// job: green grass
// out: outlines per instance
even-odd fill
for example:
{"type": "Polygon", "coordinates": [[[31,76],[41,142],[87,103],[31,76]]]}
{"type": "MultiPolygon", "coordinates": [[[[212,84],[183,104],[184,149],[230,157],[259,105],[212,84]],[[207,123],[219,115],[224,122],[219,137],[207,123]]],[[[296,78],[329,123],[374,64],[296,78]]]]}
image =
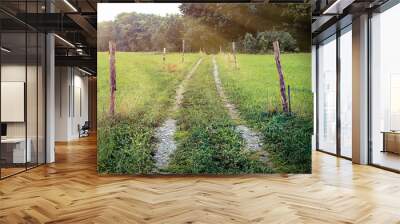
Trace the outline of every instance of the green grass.
{"type": "Polygon", "coordinates": [[[177,149],[173,155],[167,172],[175,173],[198,174],[228,174],[251,173],[267,173],[272,171],[267,165],[260,162],[260,156],[256,153],[244,150],[244,141],[236,131],[235,133],[235,127],[217,93],[212,73],[212,68],[211,57],[204,57],[203,62],[187,85],[187,90],[184,95],[182,107],[177,117],[178,120],[179,130],[176,134],[176,138],[179,144],[177,149]]]}
{"type": "Polygon", "coordinates": [[[167,117],[175,95],[175,90],[185,75],[195,63],[200,56],[197,54],[185,54],[185,63],[181,63],[181,58],[180,54],[167,54],[165,66],[162,60],[162,55],[150,53],[134,53],[118,52],[116,56],[117,89],[116,94],[116,116],[112,118],[107,115],[109,104],[109,72],[108,53],[98,53],[98,158],[98,170],[102,173],[149,173],[154,167],[153,155],[154,129],[167,117]]]}
{"type": "MultiPolygon", "coordinates": [[[[147,53],[118,52],[116,55],[116,71],[117,81],[116,85],[117,89],[116,93],[116,113],[124,115],[134,113],[137,111],[145,110],[148,114],[156,113],[163,111],[173,102],[173,97],[176,87],[199,57],[199,54],[185,54],[185,63],[181,63],[181,54],[167,54],[165,65],[163,63],[161,54],[147,53]]],[[[109,58],[108,53],[100,52],[98,56],[98,115],[103,118],[107,113],[109,105],[109,58]]]]}
{"type": "MultiPolygon", "coordinates": [[[[258,111],[271,111],[276,108],[281,109],[280,93],[279,86],[279,79],[273,55],[252,55],[238,54],[237,57],[239,69],[235,69],[230,57],[226,55],[221,54],[216,58],[220,68],[221,77],[225,91],[229,93],[231,100],[238,105],[245,116],[249,116],[249,120],[257,120],[261,115],[258,111]]],[[[286,85],[290,85],[291,89],[291,103],[292,111],[298,115],[309,117],[313,115],[311,84],[311,54],[302,53],[300,54],[282,54],[281,59],[286,85]]]]}
{"type": "Polygon", "coordinates": [[[235,104],[239,110],[242,121],[262,133],[264,141],[263,149],[268,153],[272,167],[260,161],[260,155],[264,152],[249,152],[244,149],[244,141],[235,130],[235,123],[229,117],[217,93],[212,74],[212,65],[211,56],[203,55],[204,60],[187,85],[181,110],[172,115],[170,110],[174,101],[177,86],[199,58],[200,54],[186,54],[185,63],[181,63],[181,54],[168,54],[165,66],[161,54],[147,53],[128,53],[118,52],[116,59],[117,81],[116,114],[113,118],[107,115],[109,100],[109,73],[107,53],[98,53],[98,170],[102,173],[150,173],[154,168],[154,132],[168,116],[174,115],[178,121],[178,130],[175,136],[179,146],[172,157],[166,172],[181,174],[228,174],[280,172],[291,173],[311,173],[312,96],[311,89],[311,61],[310,54],[282,54],[282,64],[286,82],[292,89],[291,100],[292,114],[281,113],[279,82],[273,55],[238,55],[239,69],[235,69],[231,57],[226,55],[218,55],[217,60],[224,89],[231,102],[235,104]]]}
{"type": "Polygon", "coordinates": [[[231,56],[223,54],[218,55],[217,60],[220,70],[220,74],[223,85],[226,92],[231,101],[237,106],[242,118],[251,126],[261,131],[264,136],[265,149],[269,154],[272,161],[277,172],[298,173],[307,172],[311,172],[311,144],[313,103],[313,99],[311,89],[311,58],[310,54],[304,53],[299,54],[282,54],[281,60],[286,84],[291,86],[291,101],[292,115],[286,115],[282,114],[279,86],[279,80],[273,55],[249,55],[239,54],[237,58],[239,69],[235,69],[231,56]]]}

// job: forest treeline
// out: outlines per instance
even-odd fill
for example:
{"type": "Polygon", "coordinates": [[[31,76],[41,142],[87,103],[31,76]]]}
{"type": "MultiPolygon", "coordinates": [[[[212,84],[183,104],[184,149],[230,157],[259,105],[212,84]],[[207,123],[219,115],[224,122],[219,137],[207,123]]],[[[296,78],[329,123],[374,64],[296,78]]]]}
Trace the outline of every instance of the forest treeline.
{"type": "Polygon", "coordinates": [[[122,13],[113,21],[102,22],[98,24],[98,51],[108,51],[108,43],[111,39],[116,42],[118,51],[161,51],[164,47],[170,52],[181,51],[183,38],[185,42],[185,52],[196,52],[201,49],[207,52],[227,51],[232,49],[232,40],[236,43],[237,51],[249,53],[264,53],[272,50],[272,41],[279,40],[283,51],[293,52],[310,50],[310,21],[311,17],[310,6],[306,4],[225,4],[221,3],[207,4],[183,3],[180,7],[181,15],[160,16],[151,14],[127,13],[122,13]]]}

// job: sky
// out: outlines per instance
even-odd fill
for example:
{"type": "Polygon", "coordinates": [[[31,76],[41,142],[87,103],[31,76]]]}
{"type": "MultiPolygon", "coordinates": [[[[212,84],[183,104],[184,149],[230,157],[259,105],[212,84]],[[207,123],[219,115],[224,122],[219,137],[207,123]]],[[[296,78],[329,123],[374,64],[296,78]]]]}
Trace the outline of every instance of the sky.
{"type": "Polygon", "coordinates": [[[118,14],[126,12],[134,12],[150,14],[154,14],[164,16],[167,14],[180,14],[179,8],[178,8],[181,3],[98,3],[98,22],[114,20],[118,14]]]}

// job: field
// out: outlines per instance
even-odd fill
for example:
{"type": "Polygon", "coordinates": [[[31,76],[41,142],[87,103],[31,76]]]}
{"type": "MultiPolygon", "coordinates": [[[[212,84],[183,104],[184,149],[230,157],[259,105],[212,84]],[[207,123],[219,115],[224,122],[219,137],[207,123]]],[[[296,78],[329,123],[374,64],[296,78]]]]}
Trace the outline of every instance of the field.
{"type": "Polygon", "coordinates": [[[116,58],[117,80],[116,115],[111,117],[107,114],[109,102],[108,65],[108,53],[98,53],[98,168],[100,173],[123,173],[228,174],[284,172],[289,173],[309,173],[311,169],[312,99],[311,86],[311,62],[310,54],[282,54],[282,63],[286,81],[291,88],[291,114],[285,114],[281,112],[278,77],[273,55],[261,55],[239,54],[237,57],[239,69],[235,68],[232,55],[220,54],[215,56],[223,89],[228,100],[236,106],[240,119],[233,119],[217,90],[213,73],[213,56],[204,54],[186,54],[184,64],[180,54],[167,54],[165,64],[162,60],[162,55],[153,53],[128,53],[118,52],[116,58]],[[176,145],[169,156],[168,165],[164,167],[156,167],[157,144],[161,141],[154,136],[167,118],[176,121],[176,132],[173,128],[173,140],[176,145]],[[248,127],[260,135],[262,142],[259,150],[249,150],[245,138],[236,128],[240,125],[248,127]],[[185,84],[182,101],[176,111],[172,110],[175,100],[176,89],[201,57],[202,61],[185,84]]]}
{"type": "MultiPolygon", "coordinates": [[[[217,57],[218,64],[220,64],[221,76],[224,86],[230,97],[233,102],[238,105],[242,113],[251,121],[258,118],[262,113],[259,112],[272,111],[276,107],[280,108],[280,103],[279,80],[273,55],[259,55],[239,54],[237,57],[239,69],[234,68],[232,58],[222,54],[217,57]]],[[[296,54],[282,54],[281,58],[286,85],[291,86],[292,111],[298,115],[309,117],[313,115],[311,84],[311,55],[303,53],[296,54]]]]}
{"type": "Polygon", "coordinates": [[[145,53],[130,53],[118,52],[116,56],[117,83],[116,108],[117,115],[113,118],[108,117],[107,114],[109,103],[109,72],[108,53],[98,53],[98,150],[98,166],[99,172],[116,173],[149,173],[153,168],[153,164],[152,153],[154,130],[166,116],[170,105],[172,104],[176,87],[199,56],[195,54],[186,54],[184,63],[182,65],[180,55],[176,54],[169,54],[166,60],[165,67],[162,59],[162,55],[145,53]]]}
{"type": "MultiPolygon", "coordinates": [[[[161,112],[172,102],[176,87],[191,67],[200,56],[196,54],[186,54],[184,63],[181,64],[181,54],[168,54],[164,67],[161,54],[141,53],[134,53],[118,52],[116,56],[117,82],[117,93],[116,104],[117,106],[116,111],[121,114],[130,114],[142,111],[152,112],[150,114],[161,112]]],[[[98,78],[98,108],[100,117],[105,115],[108,110],[109,100],[109,57],[107,52],[98,53],[98,69],[99,73],[98,78]]]]}
{"type": "Polygon", "coordinates": [[[310,54],[302,53],[297,54],[282,54],[281,59],[286,85],[291,86],[291,106],[292,114],[288,116],[278,112],[281,108],[279,85],[279,80],[273,55],[248,55],[242,54],[237,57],[239,70],[234,68],[232,57],[225,55],[219,55],[217,58],[220,65],[222,83],[230,99],[238,108],[243,119],[251,126],[261,131],[264,136],[265,144],[264,150],[268,151],[274,166],[276,172],[295,173],[307,173],[311,172],[311,142],[313,107],[313,98],[311,90],[311,58],[310,54]]]}

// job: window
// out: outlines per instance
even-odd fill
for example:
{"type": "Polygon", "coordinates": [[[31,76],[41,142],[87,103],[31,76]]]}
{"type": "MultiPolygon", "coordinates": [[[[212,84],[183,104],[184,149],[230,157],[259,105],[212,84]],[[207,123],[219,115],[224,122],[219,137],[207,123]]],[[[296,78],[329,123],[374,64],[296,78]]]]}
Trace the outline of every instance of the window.
{"type": "Polygon", "coordinates": [[[400,95],[400,64],[398,58],[398,52],[400,52],[400,46],[398,42],[400,38],[400,30],[398,26],[398,21],[400,21],[400,4],[399,4],[381,13],[373,15],[371,19],[371,95],[370,102],[371,106],[370,117],[371,123],[370,127],[372,145],[371,152],[371,162],[376,165],[386,167],[391,169],[400,170],[400,105],[399,101],[400,95]]]}
{"type": "MultiPolygon", "coordinates": [[[[45,60],[46,56],[45,49],[45,35],[39,31],[5,13],[0,12],[0,45],[1,49],[0,66],[0,74],[1,106],[0,104],[2,137],[0,147],[0,178],[4,178],[11,175],[18,173],[45,163],[45,60]]],[[[21,16],[27,15],[24,13],[36,13],[41,12],[44,1],[22,2],[9,1],[0,3],[0,7],[4,6],[21,16]]]]}
{"type": "Polygon", "coordinates": [[[334,35],[319,45],[318,52],[318,115],[318,149],[321,150],[332,153],[336,153],[336,90],[336,36],[334,35]]]}
{"type": "Polygon", "coordinates": [[[340,154],[345,157],[352,158],[352,34],[351,25],[341,31],[340,42],[340,145],[340,154]]]}

